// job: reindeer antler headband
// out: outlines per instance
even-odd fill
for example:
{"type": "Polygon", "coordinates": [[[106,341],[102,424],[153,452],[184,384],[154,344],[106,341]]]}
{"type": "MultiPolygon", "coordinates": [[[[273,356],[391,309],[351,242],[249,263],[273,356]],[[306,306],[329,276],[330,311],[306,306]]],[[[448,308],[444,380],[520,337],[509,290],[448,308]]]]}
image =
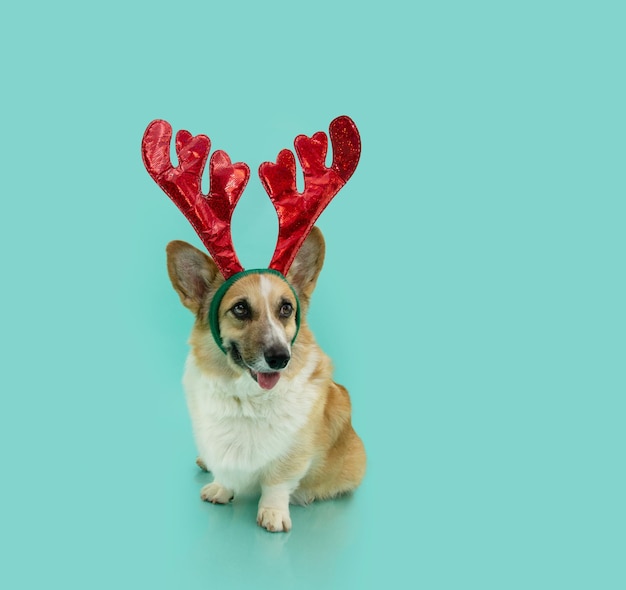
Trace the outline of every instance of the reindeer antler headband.
{"type": "MultiPolygon", "coordinates": [[[[201,178],[211,146],[210,139],[205,135],[192,136],[187,130],[177,132],[175,145],[179,165],[174,168],[170,159],[171,125],[163,120],[154,120],[146,129],[142,143],[142,157],[148,173],[177,206],[189,221],[229,285],[213,300],[210,313],[211,327],[218,346],[224,350],[215,320],[221,298],[229,286],[244,275],[253,272],[274,272],[284,279],[298,251],[323,210],[354,173],[360,157],[360,138],[355,123],[347,116],[341,116],[331,122],[329,132],[333,150],[331,167],[325,165],[329,139],[324,132],[317,132],[311,138],[300,134],[294,141],[295,149],[304,174],[304,192],[298,193],[296,185],[296,167],[294,154],[285,148],[278,155],[276,163],[264,162],[259,166],[259,177],[277,212],[279,223],[279,231],[275,251],[268,268],[245,271],[239,261],[232,242],[231,221],[233,211],[242,194],[250,175],[249,167],[244,163],[233,163],[224,151],[218,150],[212,154],[209,165],[210,188],[207,196],[201,193],[201,178]]],[[[299,327],[299,304],[296,319],[299,327]]]]}

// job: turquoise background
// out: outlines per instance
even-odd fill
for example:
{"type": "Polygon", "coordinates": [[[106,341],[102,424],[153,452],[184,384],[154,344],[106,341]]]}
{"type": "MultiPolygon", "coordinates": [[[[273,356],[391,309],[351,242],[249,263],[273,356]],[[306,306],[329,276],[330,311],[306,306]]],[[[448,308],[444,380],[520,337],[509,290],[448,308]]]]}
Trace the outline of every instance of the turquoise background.
{"type": "MultiPolygon", "coordinates": [[[[626,156],[625,12],[623,2],[339,2],[48,2],[12,3],[1,8],[2,104],[0,111],[2,182],[0,253],[2,257],[0,409],[0,586],[4,588],[237,588],[622,589],[626,587],[625,370],[625,238],[626,156]],[[255,169],[302,133],[313,134],[341,114],[350,114],[361,130],[364,152],[356,174],[319,220],[327,241],[327,260],[313,300],[309,322],[353,398],[354,422],[369,451],[368,476],[354,497],[293,510],[294,531],[273,536],[256,527],[254,503],[217,507],[201,503],[198,490],[208,477],[199,473],[180,382],[192,318],[179,302],[166,276],[164,246],[173,238],[200,244],[188,223],[146,174],[140,158],[140,137],[152,118],[166,118],[176,128],[210,135],[213,145],[255,169]]],[[[272,254],[277,226],[271,205],[254,174],[234,218],[235,245],[245,266],[264,266],[272,254]]]]}

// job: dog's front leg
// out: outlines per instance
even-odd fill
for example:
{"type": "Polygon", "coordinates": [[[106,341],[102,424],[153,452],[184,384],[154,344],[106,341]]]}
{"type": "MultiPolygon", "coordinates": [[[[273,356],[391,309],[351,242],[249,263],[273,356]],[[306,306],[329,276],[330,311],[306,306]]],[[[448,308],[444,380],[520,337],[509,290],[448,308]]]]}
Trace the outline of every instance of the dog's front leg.
{"type": "Polygon", "coordinates": [[[201,499],[204,501],[216,504],[228,504],[234,496],[234,494],[232,490],[223,486],[223,485],[215,481],[204,486],[201,490],[201,499]]]}
{"type": "Polygon", "coordinates": [[[298,482],[292,482],[294,481],[271,485],[262,485],[262,492],[259,504],[257,518],[257,523],[266,529],[271,532],[288,532],[292,526],[289,510],[289,501],[290,495],[297,486],[298,482]]]}

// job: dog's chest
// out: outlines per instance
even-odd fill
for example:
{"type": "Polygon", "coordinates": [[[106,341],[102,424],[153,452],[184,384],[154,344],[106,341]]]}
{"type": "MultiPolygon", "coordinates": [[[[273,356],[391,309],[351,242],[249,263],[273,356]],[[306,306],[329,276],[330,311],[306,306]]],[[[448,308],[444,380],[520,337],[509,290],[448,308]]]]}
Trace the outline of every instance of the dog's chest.
{"type": "Polygon", "coordinates": [[[244,472],[251,474],[257,473],[270,463],[289,453],[296,441],[298,433],[306,423],[316,397],[316,391],[306,384],[280,383],[270,392],[259,394],[257,385],[246,376],[234,385],[210,379],[201,374],[193,362],[188,362],[184,379],[185,390],[196,443],[200,456],[214,473],[222,470],[244,472]],[[239,390],[241,395],[235,394],[239,390]]]}

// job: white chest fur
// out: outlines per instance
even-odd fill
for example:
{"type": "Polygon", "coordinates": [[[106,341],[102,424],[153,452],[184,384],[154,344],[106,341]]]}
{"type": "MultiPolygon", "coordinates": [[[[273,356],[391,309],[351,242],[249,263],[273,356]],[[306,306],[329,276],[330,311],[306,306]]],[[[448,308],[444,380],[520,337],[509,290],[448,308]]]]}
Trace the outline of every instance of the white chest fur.
{"type": "Polygon", "coordinates": [[[298,433],[305,424],[319,393],[315,385],[308,380],[318,361],[312,354],[304,370],[296,377],[290,380],[283,377],[271,391],[263,391],[247,374],[235,381],[209,377],[200,372],[191,353],[187,360],[183,381],[196,444],[199,455],[220,482],[236,492],[252,491],[258,484],[259,476],[272,462],[287,454],[294,445],[298,433]]]}

